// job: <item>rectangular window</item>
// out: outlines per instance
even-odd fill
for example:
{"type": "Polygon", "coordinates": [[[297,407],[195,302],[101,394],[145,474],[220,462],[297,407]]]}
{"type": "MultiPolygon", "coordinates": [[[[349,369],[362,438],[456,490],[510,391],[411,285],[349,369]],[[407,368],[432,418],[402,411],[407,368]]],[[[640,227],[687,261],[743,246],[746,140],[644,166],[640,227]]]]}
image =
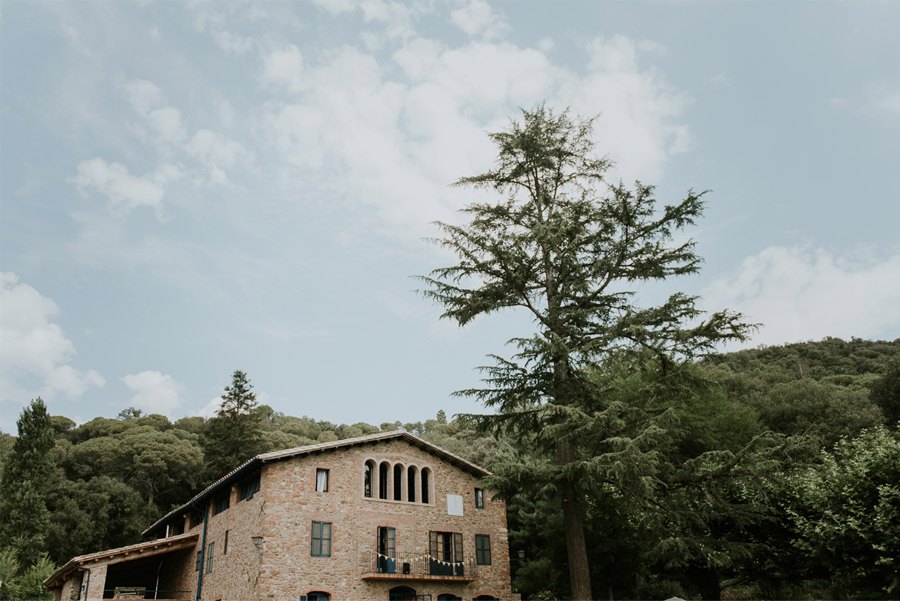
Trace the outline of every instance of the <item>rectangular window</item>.
{"type": "Polygon", "coordinates": [[[484,509],[484,493],[483,489],[479,488],[475,488],[475,507],[478,509],[484,509]]]}
{"type": "Polygon", "coordinates": [[[477,534],[475,535],[476,557],[476,561],[477,565],[491,565],[491,554],[490,539],[489,535],[477,534]]]}
{"type": "Polygon", "coordinates": [[[195,528],[203,522],[203,511],[198,509],[191,512],[190,517],[190,529],[195,528]]]}
{"type": "Polygon", "coordinates": [[[312,521],[311,556],[316,557],[331,557],[331,536],[332,524],[327,522],[322,522],[312,521]]]}
{"type": "Polygon", "coordinates": [[[214,547],[214,543],[209,543],[207,546],[207,556],[206,560],[207,566],[206,572],[210,574],[213,570],[214,547]]]}
{"type": "Polygon", "coordinates": [[[196,555],[195,566],[195,571],[200,571],[200,570],[202,566],[203,559],[203,555],[202,551],[198,551],[196,555]]]}
{"type": "Polygon", "coordinates": [[[224,511],[229,508],[230,504],[230,492],[226,492],[219,495],[214,499],[213,510],[213,515],[216,515],[224,511]]]}
{"type": "Polygon", "coordinates": [[[229,536],[229,530],[226,530],[224,535],[223,548],[223,555],[227,555],[228,550],[229,536]]]}
{"type": "Polygon", "coordinates": [[[389,527],[378,527],[377,532],[377,551],[378,555],[377,562],[377,571],[384,573],[395,573],[397,569],[396,550],[396,532],[395,528],[389,527]]]}
{"type": "Polygon", "coordinates": [[[240,500],[250,500],[260,489],[261,484],[260,479],[260,474],[258,473],[244,482],[241,486],[240,491],[240,500]]]}
{"type": "Polygon", "coordinates": [[[328,492],[329,474],[329,470],[320,468],[316,469],[316,492],[328,492]]]}
{"type": "Polygon", "coordinates": [[[461,533],[430,531],[429,536],[429,575],[451,575],[464,576],[463,553],[463,541],[461,533]]]}

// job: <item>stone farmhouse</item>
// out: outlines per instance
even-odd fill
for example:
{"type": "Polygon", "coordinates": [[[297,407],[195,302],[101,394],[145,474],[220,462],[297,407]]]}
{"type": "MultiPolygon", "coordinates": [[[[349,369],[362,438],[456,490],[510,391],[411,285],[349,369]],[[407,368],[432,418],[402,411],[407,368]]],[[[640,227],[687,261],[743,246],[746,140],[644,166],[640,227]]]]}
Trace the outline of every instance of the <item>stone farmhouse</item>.
{"type": "Polygon", "coordinates": [[[144,533],[147,542],[75,557],[44,581],[57,601],[135,598],[200,600],[282,600],[306,601],[401,600],[429,601],[519,599],[511,590],[505,503],[479,487],[486,470],[406,432],[395,431],[262,454],[252,458],[150,526],[144,533]]]}

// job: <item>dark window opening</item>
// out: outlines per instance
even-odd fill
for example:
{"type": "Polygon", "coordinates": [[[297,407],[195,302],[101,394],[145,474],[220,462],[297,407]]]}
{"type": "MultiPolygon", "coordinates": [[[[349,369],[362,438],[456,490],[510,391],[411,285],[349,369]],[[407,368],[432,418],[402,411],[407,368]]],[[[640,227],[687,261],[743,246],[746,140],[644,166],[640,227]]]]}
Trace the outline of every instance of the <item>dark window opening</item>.
{"type": "Polygon", "coordinates": [[[229,508],[230,504],[230,495],[227,491],[220,494],[214,499],[213,506],[213,515],[216,515],[224,511],[229,508]]]}
{"type": "Polygon", "coordinates": [[[229,536],[229,530],[226,530],[224,534],[223,549],[223,555],[227,555],[228,550],[229,536]]]}
{"type": "Polygon", "coordinates": [[[379,499],[388,499],[388,484],[389,466],[387,462],[382,462],[379,467],[379,499]]]}
{"type": "Polygon", "coordinates": [[[260,473],[257,473],[243,483],[240,488],[240,498],[242,501],[252,499],[255,494],[261,489],[261,477],[260,473]]]}
{"type": "Polygon", "coordinates": [[[331,536],[332,524],[327,522],[322,522],[312,521],[311,551],[311,556],[316,557],[331,557],[331,536]]]}
{"type": "Polygon", "coordinates": [[[377,534],[377,571],[383,573],[396,573],[397,569],[396,548],[396,532],[395,528],[389,527],[378,527],[377,534]]]}
{"type": "Polygon", "coordinates": [[[438,594],[437,601],[462,601],[462,598],[456,595],[448,593],[438,594]]]}
{"type": "Polygon", "coordinates": [[[475,535],[476,555],[476,565],[491,565],[491,554],[490,539],[489,535],[477,534],[475,535]]]}
{"type": "Polygon", "coordinates": [[[399,464],[395,464],[393,471],[393,497],[395,501],[402,501],[402,484],[403,466],[399,464]]]}
{"type": "Polygon", "coordinates": [[[190,519],[190,529],[195,528],[203,522],[203,511],[198,509],[194,509],[190,514],[189,521],[190,519]]]}
{"type": "Polygon", "coordinates": [[[312,591],[305,596],[308,601],[330,601],[330,594],[326,592],[318,591],[312,591]]]}
{"type": "Polygon", "coordinates": [[[462,533],[458,533],[431,531],[429,535],[429,574],[434,575],[464,576],[462,533]]]}
{"type": "Polygon", "coordinates": [[[428,468],[424,468],[421,473],[421,487],[422,485],[421,499],[422,503],[426,503],[426,504],[430,502],[430,493],[429,489],[430,483],[430,476],[431,472],[428,468]]]}
{"type": "Polygon", "coordinates": [[[415,502],[417,496],[416,491],[417,469],[413,466],[409,466],[407,473],[407,502],[415,502]]]}
{"type": "Polygon", "coordinates": [[[315,488],[316,492],[328,492],[329,488],[329,470],[327,469],[318,468],[316,471],[316,477],[315,488]]]}
{"type": "Polygon", "coordinates": [[[370,460],[365,462],[364,473],[364,496],[370,498],[373,496],[373,477],[375,466],[373,461],[370,460]]]}
{"type": "Polygon", "coordinates": [[[415,589],[405,586],[397,586],[399,587],[394,587],[389,590],[389,601],[416,601],[417,597],[415,589]]]}

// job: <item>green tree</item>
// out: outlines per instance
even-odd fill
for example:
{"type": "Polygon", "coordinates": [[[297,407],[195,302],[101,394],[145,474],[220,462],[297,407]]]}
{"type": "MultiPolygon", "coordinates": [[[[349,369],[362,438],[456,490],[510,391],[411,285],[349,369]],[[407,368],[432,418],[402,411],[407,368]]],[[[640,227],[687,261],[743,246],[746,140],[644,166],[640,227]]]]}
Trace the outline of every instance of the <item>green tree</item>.
{"type": "Polygon", "coordinates": [[[0,547],[13,549],[16,553],[18,560],[26,569],[35,564],[45,546],[49,519],[49,514],[45,501],[49,477],[54,469],[49,453],[54,446],[54,434],[52,421],[42,400],[38,398],[23,410],[18,422],[18,436],[4,466],[0,487],[3,491],[0,501],[0,547]]]}
{"type": "Polygon", "coordinates": [[[821,464],[808,469],[792,482],[795,498],[788,511],[797,533],[794,543],[811,561],[812,571],[830,580],[832,598],[895,598],[900,590],[900,433],[881,427],[838,442],[832,451],[823,451],[821,464]]]}
{"type": "Polygon", "coordinates": [[[214,480],[263,450],[262,418],[252,386],[245,372],[237,370],[233,373],[231,384],[225,387],[221,403],[215,416],[208,421],[204,436],[204,447],[207,465],[207,480],[214,480]]]}
{"type": "Polygon", "coordinates": [[[900,423],[900,359],[892,362],[887,368],[884,374],[872,384],[870,398],[873,403],[880,407],[885,419],[885,423],[890,427],[900,423]]]}
{"type": "Polygon", "coordinates": [[[591,460],[577,456],[577,430],[589,416],[596,393],[584,378],[585,368],[621,350],[645,350],[664,364],[692,358],[709,350],[722,339],[741,338],[748,332],[739,315],[723,311],[704,316],[692,296],[676,292],[659,306],[637,307],[634,288],[638,284],[697,272],[701,261],[694,251],[694,241],[676,241],[675,234],[695,222],[703,210],[702,194],[691,193],[675,204],[658,207],[652,187],[637,182],[633,189],[605,182],[609,161],[595,156],[591,122],[572,118],[543,107],[523,112],[522,122],[513,122],[508,130],[489,134],[499,150],[495,170],[459,180],[457,185],[490,190],[501,197],[494,202],[473,203],[463,210],[469,221],[463,225],[438,223],[444,235],[436,242],[458,256],[457,264],[435,270],[425,278],[426,295],[444,305],[443,316],[464,325],[478,316],[510,308],[522,309],[532,318],[536,331],[510,341],[518,349],[511,359],[494,356],[494,364],[485,368],[487,387],[468,391],[500,414],[487,420],[496,426],[516,431],[539,431],[538,446],[554,459],[553,479],[558,490],[565,526],[571,593],[575,599],[592,599],[583,517],[586,494],[581,483],[591,470],[591,460]]]}
{"type": "Polygon", "coordinates": [[[43,587],[43,581],[55,571],[56,565],[45,555],[40,555],[34,563],[23,570],[20,565],[13,550],[4,548],[0,553],[0,596],[0,601],[27,601],[48,600],[52,598],[52,593],[43,587]]]}
{"type": "Polygon", "coordinates": [[[142,530],[147,526],[146,503],[136,489],[114,477],[102,475],[87,481],[77,480],[65,480],[49,495],[48,504],[51,513],[47,547],[52,559],[59,563],[63,563],[72,557],[105,549],[119,547],[139,542],[142,530]]]}

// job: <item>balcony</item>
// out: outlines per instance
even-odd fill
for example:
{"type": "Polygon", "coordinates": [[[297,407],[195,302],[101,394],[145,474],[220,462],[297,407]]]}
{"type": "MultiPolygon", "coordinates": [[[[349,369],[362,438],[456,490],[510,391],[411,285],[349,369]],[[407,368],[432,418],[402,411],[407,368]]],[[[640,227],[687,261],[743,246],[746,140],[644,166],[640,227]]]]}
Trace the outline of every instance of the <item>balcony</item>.
{"type": "Polygon", "coordinates": [[[414,581],[473,582],[478,576],[477,566],[474,558],[467,558],[460,562],[451,562],[443,561],[433,558],[427,554],[397,554],[397,557],[387,557],[374,552],[363,553],[360,559],[362,576],[362,580],[414,581]]]}

